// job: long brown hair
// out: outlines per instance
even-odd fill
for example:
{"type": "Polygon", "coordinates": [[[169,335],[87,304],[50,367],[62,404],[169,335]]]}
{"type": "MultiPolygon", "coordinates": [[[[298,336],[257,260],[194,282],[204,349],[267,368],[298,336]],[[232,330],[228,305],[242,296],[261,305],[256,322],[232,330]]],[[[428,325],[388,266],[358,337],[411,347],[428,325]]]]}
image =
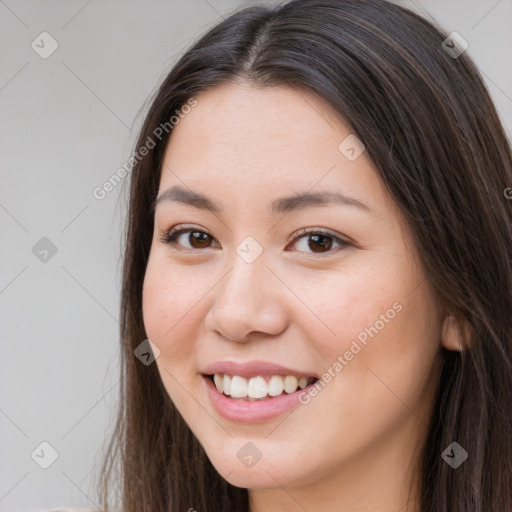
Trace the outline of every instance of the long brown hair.
{"type": "Polygon", "coordinates": [[[163,156],[172,129],[167,129],[157,141],[155,130],[167,122],[188,101],[213,86],[242,78],[263,87],[290,85],[323,97],[344,117],[364,144],[382,180],[405,216],[431,282],[444,308],[468,320],[474,333],[471,342],[461,353],[444,351],[444,360],[434,411],[420,463],[422,512],[512,512],[512,203],[505,192],[512,184],[512,150],[483,80],[467,52],[455,57],[442,43],[449,35],[445,30],[404,8],[384,0],[294,0],[274,7],[259,5],[238,10],[202,36],[176,63],[155,94],[138,138],[136,153],[151,139],[157,144],[132,167],[124,248],[121,308],[121,364],[119,408],[98,483],[102,508],[107,512],[118,502],[122,512],[188,511],[239,512],[248,511],[248,490],[230,485],[217,472],[166,393],[155,364],[143,365],[134,355],[135,348],[146,338],[142,315],[142,286],[151,244],[154,220],[151,206],[158,190],[163,156]],[[442,460],[442,451],[456,440],[468,453],[468,459],[455,470],[442,460]]]}

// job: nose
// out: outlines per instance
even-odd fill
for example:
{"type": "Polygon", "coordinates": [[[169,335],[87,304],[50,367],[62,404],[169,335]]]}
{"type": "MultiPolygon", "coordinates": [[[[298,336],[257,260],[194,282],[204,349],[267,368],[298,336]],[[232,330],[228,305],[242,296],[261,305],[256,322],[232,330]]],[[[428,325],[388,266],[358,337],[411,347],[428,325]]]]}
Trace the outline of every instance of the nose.
{"type": "Polygon", "coordinates": [[[248,263],[236,254],[231,266],[213,289],[214,298],[205,320],[205,325],[208,331],[215,331],[223,338],[243,343],[255,337],[255,333],[261,333],[267,336],[275,336],[285,330],[288,322],[288,314],[286,310],[287,301],[285,296],[286,288],[267,265],[262,254],[256,261],[248,263]]]}

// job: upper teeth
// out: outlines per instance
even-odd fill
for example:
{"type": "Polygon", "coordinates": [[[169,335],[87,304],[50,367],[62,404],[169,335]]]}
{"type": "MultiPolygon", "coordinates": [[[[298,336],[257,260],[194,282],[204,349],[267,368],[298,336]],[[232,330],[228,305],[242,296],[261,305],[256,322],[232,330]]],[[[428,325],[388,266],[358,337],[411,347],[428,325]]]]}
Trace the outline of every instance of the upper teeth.
{"type": "Polygon", "coordinates": [[[263,377],[259,376],[248,379],[236,375],[232,376],[225,374],[220,374],[216,373],[213,377],[215,385],[218,391],[232,397],[241,398],[247,397],[252,398],[263,398],[268,395],[273,396],[281,395],[284,391],[289,394],[295,392],[299,386],[302,390],[315,379],[313,378],[302,377],[298,378],[291,375],[284,377],[276,375],[270,377],[268,381],[263,377]]]}

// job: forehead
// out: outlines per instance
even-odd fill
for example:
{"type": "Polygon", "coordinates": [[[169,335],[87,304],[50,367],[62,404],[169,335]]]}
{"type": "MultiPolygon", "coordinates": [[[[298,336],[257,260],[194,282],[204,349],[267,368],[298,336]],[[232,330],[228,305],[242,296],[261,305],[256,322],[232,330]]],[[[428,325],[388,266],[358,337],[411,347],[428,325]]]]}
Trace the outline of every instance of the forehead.
{"type": "MultiPolygon", "coordinates": [[[[351,129],[324,100],[307,92],[287,87],[257,87],[243,83],[215,86],[196,97],[197,105],[181,118],[174,128],[168,144],[165,161],[183,164],[202,163],[198,171],[203,172],[213,168],[219,171],[224,168],[230,171],[234,165],[240,172],[244,170],[260,172],[274,163],[279,163],[280,174],[286,176],[287,172],[281,164],[284,159],[290,160],[290,177],[296,177],[300,170],[296,164],[302,162],[301,169],[311,165],[327,171],[340,157],[339,144],[351,133],[351,129]]],[[[361,160],[367,160],[363,154],[361,160]]]]}
{"type": "Polygon", "coordinates": [[[319,137],[338,137],[351,131],[341,118],[324,100],[307,92],[287,87],[258,87],[244,83],[224,84],[205,91],[196,98],[197,104],[174,128],[171,139],[195,139],[196,150],[201,150],[205,145],[211,150],[215,150],[217,145],[227,152],[228,147],[242,154],[251,150],[261,150],[264,144],[265,154],[285,149],[287,144],[307,139],[312,142],[319,137]]]}
{"type": "Polygon", "coordinates": [[[354,160],[349,160],[339,147],[349,137],[355,137],[349,124],[323,99],[309,92],[287,87],[257,87],[242,83],[231,83],[214,87],[196,97],[197,105],[181,118],[174,128],[165,153],[160,185],[160,192],[174,185],[190,188],[221,199],[228,203],[250,201],[270,202],[271,198],[287,194],[330,190],[359,198],[377,212],[393,205],[389,201],[382,183],[365,151],[354,160]]]}

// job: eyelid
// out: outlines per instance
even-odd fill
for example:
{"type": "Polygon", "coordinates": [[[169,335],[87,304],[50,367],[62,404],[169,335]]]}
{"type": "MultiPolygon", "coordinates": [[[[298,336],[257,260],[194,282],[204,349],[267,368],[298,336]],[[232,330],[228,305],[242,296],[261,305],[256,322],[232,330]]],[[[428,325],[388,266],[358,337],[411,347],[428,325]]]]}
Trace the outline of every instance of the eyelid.
{"type": "Polygon", "coordinates": [[[309,234],[322,234],[327,235],[342,242],[349,243],[348,240],[344,240],[341,236],[335,232],[325,228],[313,227],[305,227],[307,228],[302,228],[296,231],[288,238],[287,243],[303,236],[309,234]]]}
{"type": "MultiPolygon", "coordinates": [[[[329,236],[342,246],[336,249],[332,249],[324,253],[315,253],[321,257],[322,255],[326,256],[331,255],[346,247],[352,246],[355,244],[350,239],[326,228],[312,227],[305,227],[296,231],[288,238],[286,243],[288,244],[293,241],[298,241],[306,235],[310,235],[319,234],[329,236]]],[[[168,240],[170,236],[178,236],[187,232],[196,231],[206,234],[216,240],[214,236],[207,230],[201,227],[195,225],[185,224],[178,224],[166,230],[161,233],[160,242],[170,245],[168,244],[172,243],[168,240]]],[[[191,249],[181,246],[183,250],[188,250],[193,252],[204,251],[205,249],[198,250],[196,249],[191,249]]],[[[304,252],[302,251],[293,251],[296,252],[304,252]]],[[[306,253],[307,254],[316,254],[314,253],[306,253]]]]}
{"type": "Polygon", "coordinates": [[[319,258],[332,256],[332,255],[336,254],[342,250],[355,245],[346,237],[326,228],[312,227],[305,227],[307,228],[302,228],[295,232],[288,238],[287,243],[295,240],[295,244],[307,235],[313,235],[318,234],[328,236],[341,246],[335,249],[331,249],[323,253],[306,252],[295,250],[292,252],[297,252],[301,254],[310,255],[315,255],[319,258]]]}
{"type": "MultiPolygon", "coordinates": [[[[184,223],[182,224],[178,224],[162,231],[161,232],[160,240],[161,242],[169,245],[171,242],[167,239],[171,236],[177,236],[182,234],[181,231],[186,232],[196,231],[204,233],[210,236],[215,239],[211,233],[207,230],[201,227],[184,223]]],[[[185,247],[184,250],[188,250],[185,247]]]]}

